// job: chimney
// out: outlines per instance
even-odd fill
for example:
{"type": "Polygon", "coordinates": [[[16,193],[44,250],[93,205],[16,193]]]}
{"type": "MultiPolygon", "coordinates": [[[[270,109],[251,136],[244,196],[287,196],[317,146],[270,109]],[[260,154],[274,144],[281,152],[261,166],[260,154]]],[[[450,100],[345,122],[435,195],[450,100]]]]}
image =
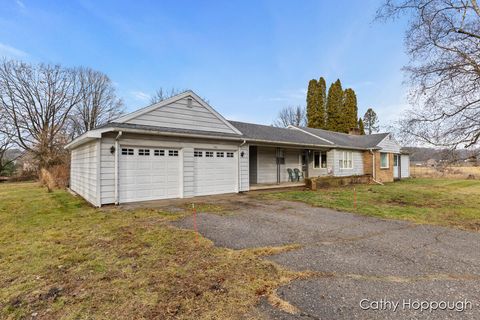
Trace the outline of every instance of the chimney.
{"type": "Polygon", "coordinates": [[[359,128],[351,128],[348,133],[350,135],[361,135],[361,132],[359,128]]]}

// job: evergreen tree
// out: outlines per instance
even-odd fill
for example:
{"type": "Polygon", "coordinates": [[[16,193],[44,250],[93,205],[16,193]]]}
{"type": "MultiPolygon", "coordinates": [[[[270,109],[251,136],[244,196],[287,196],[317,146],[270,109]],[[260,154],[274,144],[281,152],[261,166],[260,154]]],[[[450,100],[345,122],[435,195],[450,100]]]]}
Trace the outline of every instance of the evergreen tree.
{"type": "Polygon", "coordinates": [[[365,135],[365,131],[364,124],[362,118],[359,118],[358,121],[358,127],[360,131],[361,136],[362,135],[365,135]]]}
{"type": "Polygon", "coordinates": [[[322,77],[321,76],[317,83],[316,98],[315,100],[316,104],[316,114],[317,114],[315,126],[313,127],[323,129],[326,127],[326,103],[327,99],[326,94],[326,82],[324,78],[322,77]]]}
{"type": "Polygon", "coordinates": [[[379,128],[377,115],[372,108],[369,108],[365,114],[363,118],[365,128],[368,134],[372,134],[374,132],[378,132],[379,128]]]}
{"type": "Polygon", "coordinates": [[[345,90],[344,95],[343,108],[341,116],[342,116],[341,121],[341,132],[348,133],[352,129],[357,127],[358,112],[356,95],[353,89],[349,88],[345,90]]]}
{"type": "Polygon", "coordinates": [[[317,112],[316,108],[317,104],[316,98],[317,100],[317,80],[313,79],[311,80],[310,80],[308,85],[306,102],[307,104],[306,108],[307,114],[307,126],[315,128],[315,126],[317,122],[317,112]]]}
{"type": "Polygon", "coordinates": [[[332,131],[343,132],[342,123],[342,114],[344,93],[342,89],[341,83],[338,78],[336,82],[332,83],[328,91],[327,101],[326,108],[327,114],[327,118],[326,129],[332,131]]]}

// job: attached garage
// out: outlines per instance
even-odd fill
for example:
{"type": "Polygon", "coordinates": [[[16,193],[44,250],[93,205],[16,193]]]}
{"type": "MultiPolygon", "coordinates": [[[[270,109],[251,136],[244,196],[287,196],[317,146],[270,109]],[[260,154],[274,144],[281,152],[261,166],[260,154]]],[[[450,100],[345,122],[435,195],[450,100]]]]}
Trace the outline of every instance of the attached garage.
{"type": "Polygon", "coordinates": [[[180,187],[181,171],[181,165],[179,154],[179,150],[171,149],[143,147],[122,146],[119,158],[119,199],[120,203],[161,199],[176,198],[181,197],[180,187]]]}
{"type": "Polygon", "coordinates": [[[194,179],[195,183],[195,196],[218,194],[223,193],[230,193],[237,192],[238,188],[238,165],[237,152],[226,150],[214,150],[194,149],[194,159],[195,175],[194,179]]]}

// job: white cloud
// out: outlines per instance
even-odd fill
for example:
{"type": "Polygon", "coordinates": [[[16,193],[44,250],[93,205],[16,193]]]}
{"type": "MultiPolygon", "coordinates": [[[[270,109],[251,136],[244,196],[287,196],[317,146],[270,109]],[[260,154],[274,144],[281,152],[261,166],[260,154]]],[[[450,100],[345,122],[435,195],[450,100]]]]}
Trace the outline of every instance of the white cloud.
{"type": "Polygon", "coordinates": [[[0,44],[0,57],[4,56],[5,57],[11,57],[16,58],[25,57],[29,55],[25,52],[21,50],[5,44],[1,43],[0,44]]]}
{"type": "Polygon", "coordinates": [[[131,91],[130,93],[132,97],[136,99],[136,100],[143,101],[143,102],[147,101],[151,99],[151,96],[148,94],[144,92],[140,91],[131,91]]]}

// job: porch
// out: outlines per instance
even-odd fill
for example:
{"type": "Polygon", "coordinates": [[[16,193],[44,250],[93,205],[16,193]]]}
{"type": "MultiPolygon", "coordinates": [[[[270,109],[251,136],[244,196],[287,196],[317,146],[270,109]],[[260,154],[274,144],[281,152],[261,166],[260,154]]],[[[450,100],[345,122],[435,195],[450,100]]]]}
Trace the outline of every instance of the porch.
{"type": "Polygon", "coordinates": [[[328,155],[331,151],[323,149],[305,149],[301,147],[295,148],[291,147],[287,148],[275,146],[257,145],[249,145],[249,172],[250,190],[257,190],[273,188],[278,188],[304,186],[306,178],[311,177],[324,176],[328,175],[327,163],[328,155]]]}
{"type": "Polygon", "coordinates": [[[275,183],[274,184],[270,183],[256,184],[250,185],[250,191],[265,190],[270,189],[289,188],[298,187],[302,187],[306,185],[305,181],[302,181],[298,182],[284,182],[279,184],[275,183]]]}

